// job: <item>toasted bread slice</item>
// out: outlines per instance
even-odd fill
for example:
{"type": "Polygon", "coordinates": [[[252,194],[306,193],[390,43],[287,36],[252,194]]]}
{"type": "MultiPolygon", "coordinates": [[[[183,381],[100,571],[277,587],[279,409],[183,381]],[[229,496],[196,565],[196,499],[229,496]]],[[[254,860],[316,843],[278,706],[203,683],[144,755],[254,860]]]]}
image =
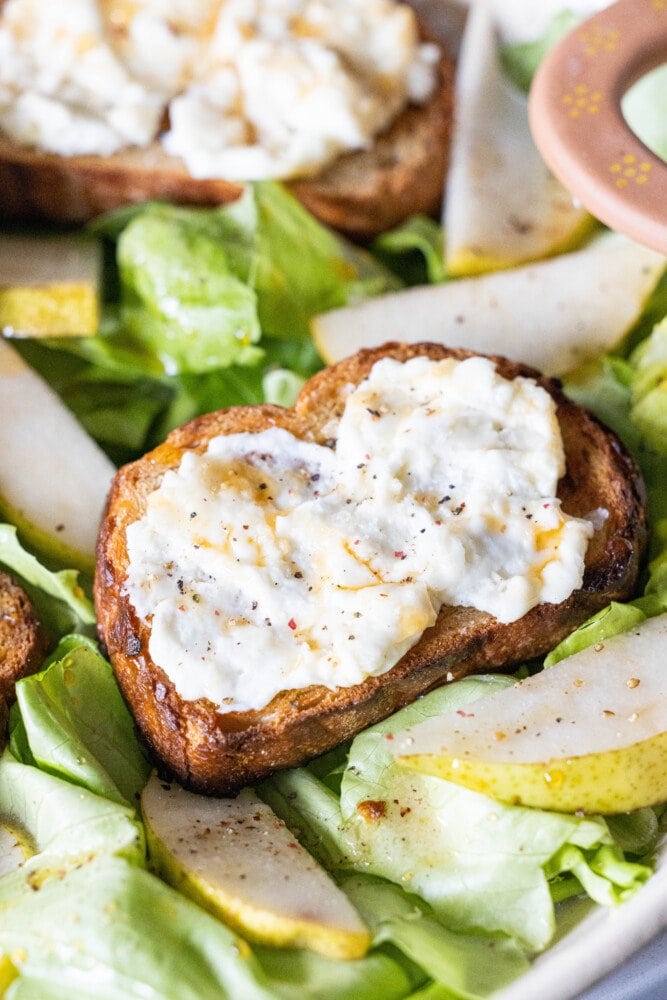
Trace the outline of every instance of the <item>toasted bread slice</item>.
{"type": "Polygon", "coordinates": [[[0,571],[0,744],[5,730],[7,707],[15,700],[15,686],[17,681],[39,669],[43,661],[48,645],[48,637],[39,621],[33,605],[25,591],[5,572],[0,571]]]}
{"type": "Polygon", "coordinates": [[[470,357],[471,352],[430,344],[389,344],[377,349],[363,351],[316,375],[306,384],[292,410],[267,405],[233,408],[203,416],[172,432],[163,446],[120,470],[113,484],[99,540],[95,594],[100,634],[109,651],[119,682],[142,733],[160,761],[190,788],[209,793],[225,793],[263,778],[278,768],[292,767],[326,751],[442,683],[476,671],[501,670],[550,650],[557,642],[610,600],[628,598],[635,584],[646,537],[643,485],[636,467],[617,438],[586,411],[566,399],[555,382],[522,365],[494,357],[498,372],[505,377],[532,376],[554,397],[567,460],[567,472],[558,485],[564,511],[581,517],[600,507],[610,512],[591,540],[587,551],[583,587],[560,604],[540,604],[515,623],[502,624],[490,615],[465,607],[443,607],[435,624],[387,673],[351,687],[330,690],[321,686],[281,692],[262,710],[219,714],[210,700],[184,701],[149,655],[150,626],[138,619],[124,589],[128,560],[125,529],[144,514],[147,497],[187,451],[204,452],[211,437],[278,426],[305,440],[326,443],[334,432],[350,385],[360,384],[378,359],[388,357],[403,361],[418,355],[433,359],[470,357]]]}
{"type": "MultiPolygon", "coordinates": [[[[315,177],[289,183],[295,195],[322,221],[357,237],[368,238],[395,225],[412,214],[436,212],[442,200],[452,119],[453,83],[453,62],[443,50],[436,89],[425,106],[408,106],[370,150],[346,153],[315,177]]],[[[0,133],[0,218],[79,223],[121,206],[153,199],[167,200],[186,205],[213,206],[238,199],[243,188],[239,183],[216,179],[196,180],[189,174],[181,160],[166,153],[158,141],[144,149],[132,147],[108,157],[92,156],[64,157],[14,145],[0,133]]]]}

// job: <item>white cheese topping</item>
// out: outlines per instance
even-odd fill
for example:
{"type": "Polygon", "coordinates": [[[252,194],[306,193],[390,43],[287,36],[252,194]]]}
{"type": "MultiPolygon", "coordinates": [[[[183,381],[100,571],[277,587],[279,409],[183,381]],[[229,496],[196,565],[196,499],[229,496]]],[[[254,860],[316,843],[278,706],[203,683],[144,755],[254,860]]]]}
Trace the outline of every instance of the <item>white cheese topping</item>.
{"type": "Polygon", "coordinates": [[[424,103],[434,89],[438,47],[420,43],[413,10],[395,0],[68,0],[64,3],[45,3],[40,0],[7,0],[0,13],[0,128],[14,141],[68,156],[83,153],[107,155],[130,145],[148,146],[157,136],[167,111],[170,125],[162,140],[167,151],[183,158],[190,173],[199,178],[255,179],[311,174],[345,151],[368,147],[409,102],[424,103]]]}
{"type": "Polygon", "coordinates": [[[0,127],[15,144],[33,145],[60,155],[96,154],[109,155],[123,147],[149,144],[157,133],[163,111],[163,100],[150,92],[130,74],[105,41],[101,15],[94,0],[71,0],[52,2],[41,0],[8,0],[2,9],[0,20],[0,127]]]}
{"type": "Polygon", "coordinates": [[[207,697],[225,712],[263,708],[279,691],[321,684],[333,689],[352,685],[389,670],[434,621],[442,604],[471,606],[511,623],[540,602],[560,602],[581,584],[591,523],[564,515],[554,494],[565,464],[553,399],[530,379],[502,379],[488,359],[432,361],[418,357],[403,364],[386,358],[375,365],[368,379],[348,395],[335,450],[298,440],[282,428],[213,438],[204,454],[188,453],[148,499],[146,513],[127,530],[128,566],[126,591],[139,616],[151,624],[150,654],[186,700],[207,697]]]}

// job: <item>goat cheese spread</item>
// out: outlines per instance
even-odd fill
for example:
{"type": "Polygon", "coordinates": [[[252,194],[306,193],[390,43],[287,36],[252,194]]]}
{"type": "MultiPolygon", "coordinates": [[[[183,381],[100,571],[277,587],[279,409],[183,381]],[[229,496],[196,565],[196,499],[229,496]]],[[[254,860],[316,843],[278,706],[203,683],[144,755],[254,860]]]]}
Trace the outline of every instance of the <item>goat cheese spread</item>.
{"type": "Polygon", "coordinates": [[[6,0],[0,14],[0,129],[16,144],[34,146],[57,155],[109,155],[128,146],[148,146],[161,132],[166,115],[169,125],[161,140],[168,153],[182,157],[189,172],[197,178],[253,179],[309,175],[346,151],[369,147],[409,102],[424,103],[434,90],[439,48],[419,40],[416,20],[412,9],[396,0],[75,0],[51,4],[38,0],[6,0]]]}
{"type": "Polygon", "coordinates": [[[541,602],[560,602],[581,584],[591,523],[564,514],[555,493],[566,466],[554,402],[532,379],[503,379],[489,359],[443,360],[415,358],[403,363],[388,358],[377,362],[366,380],[350,391],[338,426],[335,449],[301,440],[282,428],[215,437],[202,455],[189,451],[149,497],[144,515],[127,529],[128,568],[125,588],[131,604],[151,629],[149,652],[185,700],[208,698],[224,712],[263,708],[281,691],[315,685],[344,688],[388,671],[435,621],[442,604],[471,606],[510,623],[541,602]]]}

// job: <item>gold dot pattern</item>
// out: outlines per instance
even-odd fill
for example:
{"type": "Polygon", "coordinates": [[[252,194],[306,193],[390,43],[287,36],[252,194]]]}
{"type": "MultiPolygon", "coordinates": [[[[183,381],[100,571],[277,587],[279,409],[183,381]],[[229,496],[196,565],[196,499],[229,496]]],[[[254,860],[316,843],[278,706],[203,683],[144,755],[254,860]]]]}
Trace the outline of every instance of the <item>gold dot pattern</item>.
{"type": "Polygon", "coordinates": [[[592,58],[602,54],[615,52],[618,47],[621,38],[621,34],[619,30],[615,28],[603,29],[605,28],[594,28],[581,32],[580,37],[582,44],[584,53],[592,58]]]}
{"type": "Polygon", "coordinates": [[[594,115],[600,112],[600,104],[604,98],[603,93],[598,90],[593,90],[583,84],[575,86],[573,91],[565,94],[562,98],[562,103],[567,110],[569,117],[575,119],[584,114],[594,115]]]}
{"type": "Polygon", "coordinates": [[[648,162],[638,160],[633,154],[627,154],[618,161],[613,162],[609,169],[611,174],[615,175],[615,183],[618,188],[625,188],[631,183],[642,185],[646,184],[650,178],[650,174],[652,169],[652,164],[648,162]]]}

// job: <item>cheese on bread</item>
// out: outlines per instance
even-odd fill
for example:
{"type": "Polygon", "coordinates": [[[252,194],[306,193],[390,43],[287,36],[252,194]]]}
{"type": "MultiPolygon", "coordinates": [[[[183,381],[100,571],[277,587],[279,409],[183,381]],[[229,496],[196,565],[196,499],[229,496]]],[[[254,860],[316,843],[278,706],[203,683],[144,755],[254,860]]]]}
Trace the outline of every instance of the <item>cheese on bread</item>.
{"type": "Polygon", "coordinates": [[[420,41],[416,18],[409,6],[390,0],[206,0],[194,12],[185,0],[70,0],[66,3],[45,4],[36,0],[8,0],[0,12],[0,128],[14,143],[63,156],[110,155],[128,147],[148,147],[161,133],[165,114],[170,123],[162,139],[165,150],[184,162],[192,178],[239,180],[312,175],[347,151],[367,149],[410,103],[424,104],[436,88],[440,48],[420,41]]]}
{"type": "Polygon", "coordinates": [[[539,602],[562,603],[583,581],[585,551],[593,524],[564,514],[555,491],[566,466],[554,399],[530,378],[505,379],[486,358],[432,360],[421,356],[404,362],[388,358],[378,361],[364,381],[347,395],[334,449],[300,440],[283,428],[213,437],[203,454],[187,453],[148,498],[145,515],[127,528],[128,565],[126,591],[136,613],[151,626],[150,654],[186,700],[209,699],[222,712],[241,712],[265,707],[281,691],[319,685],[332,689],[352,686],[389,671],[435,620],[443,604],[468,606],[488,613],[504,624],[518,620],[539,602]]]}

